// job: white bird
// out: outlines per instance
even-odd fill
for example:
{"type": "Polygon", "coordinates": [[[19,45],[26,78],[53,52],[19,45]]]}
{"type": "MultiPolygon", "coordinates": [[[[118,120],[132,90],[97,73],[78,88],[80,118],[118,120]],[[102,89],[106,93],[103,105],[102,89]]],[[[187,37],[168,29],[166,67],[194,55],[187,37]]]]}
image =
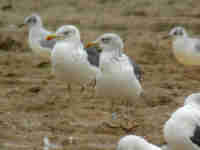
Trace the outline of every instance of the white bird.
{"type": "Polygon", "coordinates": [[[122,137],[119,142],[117,146],[117,149],[115,150],[160,150],[162,149],[157,146],[150,143],[141,137],[134,135],[128,135],[123,137],[122,137]]]}
{"type": "MultiPolygon", "coordinates": [[[[53,71],[58,78],[64,81],[69,85],[74,84],[83,86],[96,78],[96,74],[100,71],[98,67],[98,56],[95,57],[96,53],[91,50],[92,49],[85,50],[81,41],[80,37],[80,33],[78,29],[75,26],[71,25],[66,25],[61,27],[57,30],[55,34],[52,34],[46,37],[47,41],[48,40],[56,39],[57,41],[54,47],[52,52],[51,59],[53,70],[53,71]]],[[[70,87],[68,90],[70,91],[70,87]]]]}
{"type": "Polygon", "coordinates": [[[120,37],[116,34],[112,33],[108,33],[104,34],[99,37],[93,42],[88,43],[87,47],[93,46],[95,45],[99,47],[102,51],[100,55],[100,66],[101,73],[97,74],[96,81],[96,92],[97,96],[105,97],[115,99],[122,99],[133,100],[135,97],[140,95],[143,91],[139,81],[141,77],[140,70],[138,66],[128,56],[123,53],[123,42],[120,37]]]}
{"type": "Polygon", "coordinates": [[[167,144],[164,144],[163,146],[162,144],[160,148],[163,150],[171,150],[167,144]]]}
{"type": "Polygon", "coordinates": [[[29,46],[32,50],[35,53],[41,57],[49,59],[51,55],[51,52],[56,42],[56,40],[54,40],[46,41],[45,39],[47,35],[51,34],[51,32],[47,30],[43,27],[42,21],[39,15],[35,14],[31,14],[33,15],[26,17],[23,24],[28,26],[28,31],[29,33],[28,38],[28,42],[29,46]]]}
{"type": "Polygon", "coordinates": [[[175,150],[199,150],[200,148],[200,93],[196,93],[191,95],[186,98],[184,106],[181,107],[176,110],[171,116],[169,120],[165,123],[164,128],[164,137],[170,149],[175,150]]]}
{"type": "Polygon", "coordinates": [[[169,33],[167,37],[172,37],[173,42],[172,40],[173,53],[176,58],[181,64],[188,65],[199,66],[200,64],[200,39],[196,38],[193,38],[189,36],[183,27],[174,27],[169,33]]]}

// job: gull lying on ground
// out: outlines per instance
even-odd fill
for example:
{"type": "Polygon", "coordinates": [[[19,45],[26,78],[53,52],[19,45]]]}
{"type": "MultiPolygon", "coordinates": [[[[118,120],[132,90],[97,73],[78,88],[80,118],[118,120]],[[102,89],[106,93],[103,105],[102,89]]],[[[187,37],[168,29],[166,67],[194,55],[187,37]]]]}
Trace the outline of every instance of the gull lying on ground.
{"type": "Polygon", "coordinates": [[[148,142],[144,139],[141,137],[134,135],[127,135],[129,136],[125,136],[121,138],[117,146],[117,149],[115,150],[161,150],[161,148],[159,148],[159,147],[148,142]]]}
{"type": "Polygon", "coordinates": [[[196,93],[191,95],[186,98],[184,106],[181,107],[171,115],[170,119],[165,123],[164,128],[164,136],[167,143],[171,150],[199,150],[200,148],[200,93],[196,93]]]}
{"type": "Polygon", "coordinates": [[[56,40],[46,41],[45,39],[47,35],[51,34],[51,32],[47,30],[43,27],[42,21],[39,15],[35,14],[32,15],[27,17],[26,17],[24,21],[24,24],[28,26],[28,30],[29,34],[28,39],[28,43],[33,52],[42,57],[47,58],[49,59],[51,55],[51,52],[56,42],[56,40]]]}
{"type": "Polygon", "coordinates": [[[139,80],[141,77],[140,70],[138,66],[126,55],[123,52],[123,43],[121,39],[117,34],[111,33],[106,33],[97,38],[95,42],[88,43],[87,47],[93,46],[95,45],[101,49],[102,51],[100,55],[100,66],[101,73],[97,74],[96,81],[96,90],[97,96],[106,97],[108,97],[114,99],[129,99],[134,100],[135,96],[139,96],[142,92],[143,90],[140,84],[139,80]]]}
{"type": "MultiPolygon", "coordinates": [[[[71,25],[66,25],[61,27],[57,30],[55,34],[52,34],[46,37],[47,41],[48,40],[56,39],[57,41],[54,47],[52,52],[51,59],[53,70],[57,77],[62,80],[67,82],[68,84],[69,85],[74,84],[83,86],[96,78],[96,74],[100,71],[98,67],[98,54],[96,52],[92,52],[92,49],[89,49],[85,50],[81,41],[80,37],[80,33],[78,29],[75,26],[71,25]]],[[[68,90],[70,91],[70,87],[68,90]]]]}
{"type": "Polygon", "coordinates": [[[200,39],[197,38],[193,38],[189,36],[183,27],[174,27],[170,32],[167,37],[173,37],[172,48],[173,46],[173,52],[177,60],[181,63],[185,65],[193,65],[195,66],[200,65],[200,39]]]}

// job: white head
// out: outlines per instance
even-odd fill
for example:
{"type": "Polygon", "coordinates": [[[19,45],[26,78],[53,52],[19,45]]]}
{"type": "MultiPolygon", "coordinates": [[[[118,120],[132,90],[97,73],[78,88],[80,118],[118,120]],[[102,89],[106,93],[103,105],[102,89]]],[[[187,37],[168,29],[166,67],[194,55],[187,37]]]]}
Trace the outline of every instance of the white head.
{"type": "Polygon", "coordinates": [[[120,53],[122,52],[124,47],[123,42],[119,35],[112,33],[106,33],[102,35],[97,38],[94,42],[88,43],[87,47],[94,46],[92,45],[97,45],[98,47],[104,51],[115,51],[120,53]]]}
{"type": "Polygon", "coordinates": [[[60,26],[62,27],[58,28],[55,34],[48,35],[47,39],[46,37],[47,40],[56,39],[59,41],[59,40],[63,41],[67,41],[67,42],[71,41],[76,42],[80,42],[80,33],[78,29],[79,28],[74,27],[76,26],[70,25],[63,25],[65,26],[60,26]]]}
{"type": "Polygon", "coordinates": [[[170,32],[169,31],[169,36],[174,37],[187,37],[188,36],[187,33],[183,27],[177,26],[179,27],[176,27],[172,28],[170,32]]]}
{"type": "Polygon", "coordinates": [[[29,28],[36,26],[42,26],[42,21],[39,15],[37,14],[32,14],[32,15],[25,18],[24,23],[26,26],[27,24],[29,28]]]}
{"type": "Polygon", "coordinates": [[[144,139],[141,137],[133,135],[127,135],[129,136],[122,137],[119,142],[117,146],[117,150],[161,150],[160,148],[154,145],[149,143],[144,139]]]}
{"type": "Polygon", "coordinates": [[[184,106],[187,105],[191,105],[196,107],[200,107],[200,93],[195,93],[190,95],[185,99],[184,106]]]}

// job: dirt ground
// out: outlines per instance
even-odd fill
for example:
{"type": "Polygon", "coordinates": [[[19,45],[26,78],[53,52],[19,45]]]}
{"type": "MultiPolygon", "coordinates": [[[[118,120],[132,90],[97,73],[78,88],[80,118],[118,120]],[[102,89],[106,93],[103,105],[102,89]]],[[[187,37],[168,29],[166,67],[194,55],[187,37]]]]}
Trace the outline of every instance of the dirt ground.
{"type": "Polygon", "coordinates": [[[0,149],[5,150],[39,150],[43,149],[43,137],[48,136],[50,141],[58,145],[57,149],[64,150],[76,150],[80,149],[85,150],[114,150],[120,137],[131,133],[139,136],[143,136],[152,143],[160,145],[165,143],[162,131],[165,121],[169,118],[170,114],[183,104],[185,96],[199,91],[200,87],[199,69],[195,67],[184,66],[177,63],[172,53],[170,42],[169,40],[163,40],[162,36],[166,35],[173,26],[180,25],[185,27],[191,36],[200,34],[200,14],[199,9],[200,5],[200,1],[194,0],[162,0],[164,1],[154,0],[63,0],[0,0],[0,133],[0,149]],[[56,79],[51,73],[51,64],[45,64],[45,60],[33,54],[27,44],[27,28],[20,29],[16,27],[23,22],[25,16],[29,16],[32,12],[36,12],[41,15],[45,25],[48,29],[53,30],[64,24],[72,24],[77,26],[81,32],[82,39],[85,43],[96,38],[99,35],[106,32],[114,32],[120,35],[125,41],[125,52],[134,59],[141,67],[144,73],[143,78],[142,85],[145,91],[145,96],[134,100],[132,109],[127,117],[126,112],[126,105],[116,99],[115,106],[116,118],[112,116],[112,112],[109,99],[100,99],[94,98],[92,88],[80,94],[78,87],[74,87],[71,99],[69,96],[66,85],[56,79]]]}

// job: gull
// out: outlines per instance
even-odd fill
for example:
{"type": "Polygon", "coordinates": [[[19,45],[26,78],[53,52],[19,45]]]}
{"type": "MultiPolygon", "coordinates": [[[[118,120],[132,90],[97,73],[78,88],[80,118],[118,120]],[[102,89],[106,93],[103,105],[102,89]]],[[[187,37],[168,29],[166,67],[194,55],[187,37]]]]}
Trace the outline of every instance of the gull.
{"type": "Polygon", "coordinates": [[[172,40],[173,53],[177,60],[182,64],[186,65],[199,66],[200,64],[200,39],[196,38],[193,38],[189,36],[184,28],[177,26],[179,27],[174,27],[169,33],[167,37],[172,37],[173,42],[172,40]]]}
{"type": "Polygon", "coordinates": [[[116,150],[160,150],[162,149],[157,146],[150,143],[143,138],[135,135],[128,135],[123,137],[122,137],[118,143],[117,148],[116,150]]]}
{"type": "MultiPolygon", "coordinates": [[[[141,74],[140,69],[137,64],[133,61],[124,53],[123,52],[123,42],[121,39],[117,34],[113,33],[105,33],[97,38],[95,41],[91,42],[90,41],[86,47],[94,46],[98,47],[102,51],[100,55],[100,62],[99,67],[101,71],[97,74],[96,79],[96,95],[98,96],[105,97],[113,99],[127,99],[127,100],[131,99],[131,100],[140,95],[143,91],[143,90],[140,84],[141,74]]],[[[128,100],[127,103],[128,105],[128,100]]]]}
{"type": "Polygon", "coordinates": [[[49,59],[51,55],[51,52],[56,42],[56,40],[54,40],[46,41],[45,39],[47,35],[51,34],[51,32],[45,29],[43,26],[41,18],[38,14],[33,14],[30,16],[26,17],[23,24],[28,26],[28,42],[29,46],[32,50],[35,53],[41,57],[49,59]]]}
{"type": "Polygon", "coordinates": [[[171,116],[169,120],[165,123],[164,128],[164,137],[170,149],[175,150],[199,150],[200,148],[200,93],[194,93],[187,97],[183,106],[177,109],[171,116]]]}
{"type": "Polygon", "coordinates": [[[55,74],[59,79],[65,81],[68,85],[68,89],[70,93],[71,89],[71,84],[79,85],[83,87],[86,84],[90,82],[96,78],[96,74],[100,71],[98,67],[99,63],[98,65],[99,59],[98,61],[99,55],[96,53],[99,51],[93,52],[92,53],[92,48],[90,49],[85,50],[81,41],[80,37],[80,33],[77,27],[76,27],[72,25],[65,25],[63,26],[62,26],[57,30],[55,34],[51,34],[46,37],[46,40],[49,40],[56,39],[57,41],[52,51],[51,55],[52,69],[55,74]]]}

